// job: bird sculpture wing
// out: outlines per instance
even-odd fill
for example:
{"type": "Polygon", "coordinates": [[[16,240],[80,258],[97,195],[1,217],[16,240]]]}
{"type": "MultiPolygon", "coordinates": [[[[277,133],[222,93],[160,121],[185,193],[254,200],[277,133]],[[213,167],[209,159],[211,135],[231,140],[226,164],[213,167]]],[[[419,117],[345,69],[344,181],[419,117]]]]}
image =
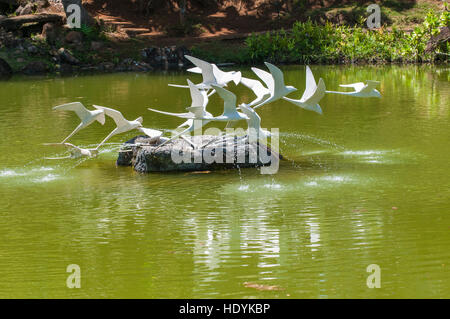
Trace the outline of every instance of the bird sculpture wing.
{"type": "Polygon", "coordinates": [[[366,85],[362,82],[357,82],[359,83],[347,84],[341,84],[340,87],[349,87],[354,88],[355,91],[360,92],[366,85]]]}
{"type": "Polygon", "coordinates": [[[170,84],[167,85],[171,87],[184,88],[189,88],[189,86],[187,85],[170,84]]]}
{"type": "Polygon", "coordinates": [[[236,112],[236,95],[233,93],[223,88],[213,85],[212,86],[223,100],[224,100],[224,114],[234,112],[236,112]]]}
{"type": "Polygon", "coordinates": [[[228,72],[223,71],[216,66],[218,65],[212,64],[213,68],[213,72],[216,79],[218,83],[225,84],[230,83],[228,82],[232,81],[237,85],[239,84],[242,76],[241,72],[232,71],[228,72]]]}
{"type": "Polygon", "coordinates": [[[261,98],[265,95],[270,93],[268,89],[262,85],[262,83],[260,81],[243,77],[241,79],[241,83],[254,92],[257,97],[257,98],[261,98]]]}
{"type": "Polygon", "coordinates": [[[192,100],[191,107],[201,106],[205,108],[208,102],[208,97],[206,91],[202,90],[199,90],[189,79],[187,80],[190,90],[191,98],[192,100]]]}
{"type": "Polygon", "coordinates": [[[118,127],[128,124],[128,120],[126,120],[120,111],[115,110],[111,108],[95,105],[94,106],[96,109],[103,110],[105,114],[113,119],[117,126],[118,127]]]}
{"type": "Polygon", "coordinates": [[[233,77],[232,81],[237,85],[239,84],[242,78],[242,73],[239,71],[235,72],[233,72],[232,77],[233,77]]]}
{"type": "Polygon", "coordinates": [[[282,72],[279,68],[274,65],[267,62],[265,62],[265,64],[268,68],[273,78],[274,82],[274,90],[275,92],[280,91],[285,88],[284,80],[284,76],[282,72]]]}
{"type": "Polygon", "coordinates": [[[163,132],[161,132],[161,131],[148,128],[145,128],[143,127],[138,129],[146,135],[152,138],[154,138],[162,136],[163,132]]]}
{"type": "Polygon", "coordinates": [[[257,113],[253,108],[247,105],[243,104],[242,103],[239,107],[243,112],[249,118],[248,123],[249,121],[249,127],[257,128],[259,129],[260,124],[261,120],[260,116],[257,113]]]}
{"type": "Polygon", "coordinates": [[[306,100],[310,98],[316,91],[317,87],[314,77],[314,76],[309,66],[306,66],[306,87],[302,97],[301,100],[306,100]]]}
{"type": "Polygon", "coordinates": [[[148,110],[159,113],[167,115],[179,117],[184,118],[193,118],[187,113],[179,113],[167,112],[154,109],[150,108],[148,108],[148,110]]]}
{"type": "Polygon", "coordinates": [[[322,78],[320,78],[317,86],[316,89],[311,96],[310,95],[306,101],[310,104],[317,104],[325,95],[326,89],[325,84],[322,78]]]}
{"type": "Polygon", "coordinates": [[[196,66],[200,68],[203,78],[203,83],[215,83],[216,81],[215,76],[214,78],[213,68],[212,64],[194,57],[187,55],[184,56],[189,60],[196,66]]]}
{"type": "Polygon", "coordinates": [[[187,69],[188,72],[194,73],[201,74],[202,72],[201,68],[197,67],[195,67],[187,69]]]}
{"type": "Polygon", "coordinates": [[[82,120],[91,115],[89,111],[85,108],[83,104],[79,102],[73,102],[71,103],[65,104],[53,107],[53,110],[55,110],[74,111],[81,120],[82,120]]]}
{"type": "Polygon", "coordinates": [[[268,89],[271,93],[274,92],[274,79],[270,73],[260,69],[253,67],[252,66],[252,71],[265,83],[268,89]]]}
{"type": "Polygon", "coordinates": [[[192,113],[190,117],[188,118],[200,118],[205,117],[205,116],[207,112],[205,112],[205,108],[202,106],[194,106],[186,108],[190,113],[192,113]]]}

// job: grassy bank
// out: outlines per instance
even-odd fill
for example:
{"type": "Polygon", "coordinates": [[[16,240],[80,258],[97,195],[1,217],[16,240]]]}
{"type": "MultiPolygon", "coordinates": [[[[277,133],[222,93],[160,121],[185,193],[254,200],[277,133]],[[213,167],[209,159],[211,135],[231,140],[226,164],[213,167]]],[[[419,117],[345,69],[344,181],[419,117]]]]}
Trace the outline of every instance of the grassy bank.
{"type": "Polygon", "coordinates": [[[355,26],[338,26],[328,23],[321,25],[310,21],[304,22],[295,22],[290,31],[273,31],[248,37],[242,45],[236,44],[225,46],[218,43],[198,45],[192,48],[193,54],[202,58],[218,62],[238,62],[244,64],[268,61],[279,63],[383,63],[397,62],[412,63],[431,62],[448,59],[449,43],[443,43],[430,51],[426,50],[429,40],[440,32],[440,27],[449,26],[450,14],[446,10],[439,14],[429,11],[423,23],[417,26],[410,32],[393,28],[389,30],[382,28],[375,30],[370,30],[355,26]]]}

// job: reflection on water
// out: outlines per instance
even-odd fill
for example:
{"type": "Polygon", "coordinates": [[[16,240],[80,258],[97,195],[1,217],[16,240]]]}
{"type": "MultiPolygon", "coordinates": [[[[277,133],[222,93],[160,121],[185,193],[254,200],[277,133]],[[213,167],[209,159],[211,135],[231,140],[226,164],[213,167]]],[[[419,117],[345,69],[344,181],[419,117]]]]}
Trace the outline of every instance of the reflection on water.
{"type": "MultiPolygon", "coordinates": [[[[175,173],[143,175],[114,164],[120,143],[137,134],[133,132],[112,138],[96,159],[49,160],[45,157],[67,157],[67,151],[41,144],[62,140],[78,123],[76,117],[68,112],[51,112],[51,106],[78,100],[88,106],[95,103],[120,109],[128,119],[144,116],[144,126],[169,130],[180,124],[176,119],[146,111],[146,107],[158,107],[181,113],[189,101],[188,90],[167,87],[167,83],[182,83],[187,74],[126,74],[62,78],[19,78],[0,83],[0,134],[5,137],[0,146],[0,196],[3,208],[0,217],[0,297],[152,297],[156,298],[219,297],[231,298],[450,297],[449,170],[448,154],[450,130],[449,71],[442,67],[418,66],[398,67],[312,66],[316,77],[323,77],[328,89],[336,90],[339,84],[371,79],[381,81],[382,99],[356,99],[328,94],[321,103],[325,115],[308,112],[282,101],[261,107],[262,126],[280,128],[280,146],[284,159],[276,176],[261,175],[257,169],[212,172],[208,174],[175,173]],[[66,289],[66,266],[74,263],[81,266],[82,289],[66,289]],[[382,272],[382,289],[367,289],[368,264],[379,264],[382,272]],[[257,290],[244,282],[279,286],[279,290],[257,290]]],[[[83,147],[93,147],[114,127],[111,120],[103,126],[92,125],[75,136],[72,142],[83,147]]],[[[299,88],[293,96],[301,95],[304,85],[304,66],[286,67],[286,82],[299,88]]],[[[230,86],[242,102],[252,100],[253,96],[246,88],[230,86]]],[[[208,108],[213,114],[221,112],[221,100],[214,94],[208,108]]],[[[252,76],[250,70],[244,70],[244,76],[252,76]]],[[[198,76],[189,74],[194,83],[198,76]]]]}

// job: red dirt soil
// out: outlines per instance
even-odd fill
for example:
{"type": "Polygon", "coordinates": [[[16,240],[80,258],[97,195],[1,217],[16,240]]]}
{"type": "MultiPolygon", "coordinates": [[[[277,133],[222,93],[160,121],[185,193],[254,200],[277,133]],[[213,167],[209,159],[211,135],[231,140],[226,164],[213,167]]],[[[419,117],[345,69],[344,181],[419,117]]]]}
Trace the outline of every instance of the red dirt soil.
{"type": "MultiPolygon", "coordinates": [[[[268,1],[261,0],[247,1],[253,3],[250,5],[245,5],[245,1],[233,0],[235,1],[225,0],[221,6],[199,7],[201,6],[189,7],[188,10],[190,19],[201,22],[204,31],[199,36],[199,38],[206,38],[241,33],[247,33],[267,30],[273,28],[273,22],[277,17],[277,13],[269,12],[268,7],[263,5],[268,1]]],[[[83,3],[87,10],[94,16],[104,20],[106,23],[122,27],[129,33],[146,37],[164,37],[165,27],[178,24],[180,20],[178,7],[176,6],[162,8],[152,13],[147,17],[144,11],[140,10],[138,0],[85,0],[83,3]]]]}

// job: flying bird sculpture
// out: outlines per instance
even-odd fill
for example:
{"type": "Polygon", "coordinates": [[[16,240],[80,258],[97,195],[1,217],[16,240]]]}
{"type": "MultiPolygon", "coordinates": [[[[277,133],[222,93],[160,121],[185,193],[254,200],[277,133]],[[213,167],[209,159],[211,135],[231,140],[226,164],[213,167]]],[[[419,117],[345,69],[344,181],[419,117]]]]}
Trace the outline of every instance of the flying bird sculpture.
{"type": "Polygon", "coordinates": [[[380,98],[381,96],[380,92],[376,89],[376,88],[380,82],[378,81],[373,81],[369,80],[365,82],[367,83],[360,82],[351,84],[344,85],[340,85],[340,87],[350,87],[354,89],[355,90],[350,92],[332,91],[326,91],[326,93],[337,94],[347,95],[349,96],[360,97],[364,98],[375,97],[380,98]]]}
{"type": "Polygon", "coordinates": [[[91,157],[95,157],[99,154],[97,149],[87,149],[81,148],[70,143],[46,143],[43,145],[50,146],[64,146],[69,149],[71,155],[65,157],[55,158],[45,158],[48,159],[57,160],[61,159],[72,158],[91,157]]]}
{"type": "Polygon", "coordinates": [[[61,142],[61,144],[65,143],[66,141],[79,131],[84,128],[96,121],[103,125],[105,122],[105,115],[103,110],[95,110],[91,111],[85,108],[83,104],[79,102],[74,102],[65,104],[53,107],[53,110],[66,111],[74,111],[81,120],[81,123],[76,127],[74,131],[61,142]]]}
{"type": "Polygon", "coordinates": [[[247,123],[248,124],[247,135],[250,139],[251,140],[258,140],[262,138],[266,138],[270,136],[270,132],[261,128],[261,118],[253,108],[245,104],[241,104],[239,107],[242,112],[247,115],[248,118],[247,123]]]}
{"type": "Polygon", "coordinates": [[[223,145],[224,142],[231,142],[238,146],[246,147],[247,141],[259,141],[270,136],[270,132],[261,128],[261,118],[255,110],[264,105],[282,99],[302,108],[322,114],[322,109],[319,103],[326,93],[337,94],[359,97],[381,97],[380,93],[376,88],[379,82],[375,81],[367,81],[339,86],[353,88],[351,92],[333,91],[326,91],[324,80],[320,77],[317,83],[309,66],[306,66],[306,83],[304,92],[300,99],[287,98],[287,95],[297,90],[295,87],[286,85],[283,73],[280,69],[271,63],[265,62],[268,72],[254,67],[250,68],[259,79],[254,79],[243,77],[240,71],[233,71],[225,72],[216,65],[191,56],[184,56],[196,66],[187,71],[203,75],[201,83],[195,84],[187,78],[187,85],[168,84],[172,86],[186,88],[190,90],[191,103],[185,112],[177,113],[148,108],[150,111],[179,118],[184,120],[171,138],[163,137],[163,131],[143,127],[143,121],[142,117],[129,121],[117,110],[111,108],[95,105],[95,110],[88,110],[81,102],[76,102],[55,106],[53,110],[74,111],[82,122],[60,144],[44,144],[67,147],[70,152],[70,156],[53,159],[91,157],[97,156],[99,148],[115,135],[127,132],[135,129],[150,137],[143,143],[138,143],[122,148],[121,152],[128,152],[131,146],[154,146],[153,152],[167,143],[177,138],[182,138],[196,150],[198,141],[187,136],[191,132],[195,132],[211,122],[227,122],[226,127],[230,127],[239,121],[245,120],[247,124],[247,134],[243,136],[238,134],[221,134],[215,139],[208,138],[206,144],[199,147],[223,145]],[[105,121],[105,115],[113,119],[117,126],[93,149],[85,149],[66,142],[72,136],[82,129],[97,121],[103,125],[105,121]],[[237,106],[237,96],[229,90],[225,89],[230,82],[243,85],[254,93],[255,98],[237,106]],[[223,111],[220,115],[215,116],[206,110],[209,100],[209,96],[216,92],[223,101],[223,111]],[[242,145],[236,141],[245,141],[242,145]]]}
{"type": "Polygon", "coordinates": [[[284,82],[284,76],[281,70],[277,67],[272,64],[265,62],[265,64],[271,73],[253,67],[252,70],[266,85],[270,93],[270,96],[262,102],[253,107],[256,109],[264,105],[275,101],[282,98],[288,94],[297,90],[294,86],[286,86],[284,82]]]}
{"type": "MultiPolygon", "coordinates": [[[[212,85],[223,87],[227,85],[232,80],[236,85],[240,83],[241,77],[241,72],[237,72],[233,71],[229,72],[225,72],[219,69],[216,65],[188,55],[184,56],[193,63],[196,67],[189,69],[191,72],[198,73],[202,73],[202,82],[196,85],[199,89],[208,90],[212,89],[212,85]]],[[[169,86],[185,88],[189,88],[190,86],[173,84],[169,84],[169,86]]],[[[212,90],[209,94],[209,96],[213,94],[216,91],[212,90]]]]}
{"type": "Polygon", "coordinates": [[[140,117],[135,120],[131,121],[125,119],[121,112],[111,108],[95,105],[93,106],[99,110],[103,110],[105,114],[113,119],[116,124],[116,127],[101,143],[97,145],[96,149],[98,149],[108,140],[113,136],[119,134],[124,133],[130,131],[134,129],[140,130],[142,132],[147,135],[152,134],[151,138],[157,138],[161,136],[162,132],[154,130],[145,129],[142,124],[144,118],[140,117]]]}
{"type": "Polygon", "coordinates": [[[325,84],[321,77],[317,86],[312,72],[308,65],[306,68],[306,88],[300,100],[290,99],[292,98],[283,97],[283,99],[292,103],[304,109],[316,112],[322,114],[322,110],[318,102],[324,97],[326,89],[325,84]]]}
{"type": "MultiPolygon", "coordinates": [[[[270,97],[271,93],[269,89],[265,87],[264,86],[260,81],[243,77],[242,76],[240,84],[241,83],[248,88],[253,91],[257,98],[253,100],[253,101],[246,105],[251,107],[265,100],[270,97]]],[[[260,70],[264,73],[266,71],[260,70]]]]}

